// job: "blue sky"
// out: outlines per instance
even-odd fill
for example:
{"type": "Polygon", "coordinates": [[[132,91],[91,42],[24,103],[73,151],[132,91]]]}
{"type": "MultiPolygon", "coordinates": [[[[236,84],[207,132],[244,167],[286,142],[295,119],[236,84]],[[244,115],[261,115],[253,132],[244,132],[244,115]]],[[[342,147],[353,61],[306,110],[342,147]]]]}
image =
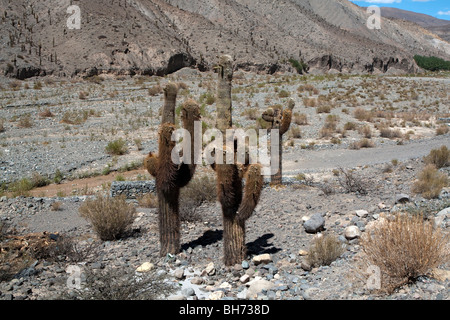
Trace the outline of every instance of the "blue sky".
{"type": "Polygon", "coordinates": [[[450,20],[450,0],[351,0],[356,4],[364,7],[372,5],[391,7],[427,14],[435,17],[441,19],[450,20]]]}

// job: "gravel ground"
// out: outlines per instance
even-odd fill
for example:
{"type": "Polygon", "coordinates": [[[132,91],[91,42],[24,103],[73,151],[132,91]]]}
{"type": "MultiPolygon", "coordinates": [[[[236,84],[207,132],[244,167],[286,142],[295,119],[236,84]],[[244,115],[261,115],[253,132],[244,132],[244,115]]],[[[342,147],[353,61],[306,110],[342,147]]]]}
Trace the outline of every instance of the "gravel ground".
{"type": "MultiPolygon", "coordinates": [[[[423,165],[421,161],[413,160],[398,165],[391,173],[383,173],[384,166],[375,165],[356,171],[370,186],[368,194],[362,195],[342,192],[335,179],[328,179],[327,183],[335,188],[335,194],[324,195],[319,186],[325,181],[315,180],[306,184],[298,182],[279,189],[265,188],[255,212],[247,224],[247,245],[249,253],[248,259],[240,265],[225,267],[222,263],[222,231],[221,212],[219,204],[205,203],[197,209],[198,219],[182,223],[182,251],[179,255],[160,258],[159,253],[156,209],[137,208],[138,217],[133,225],[133,233],[120,240],[103,242],[98,240],[89,224],[78,215],[78,208],[86,197],[75,197],[55,199],[41,198],[1,199],[0,210],[2,219],[15,227],[20,234],[27,232],[55,232],[79,239],[79,247],[94,245],[96,253],[87,256],[83,261],[76,263],[66,261],[55,263],[45,260],[38,260],[30,267],[13,279],[0,284],[1,299],[76,299],[82,297],[81,292],[68,288],[67,281],[71,275],[65,271],[69,265],[81,266],[83,288],[93,287],[92,278],[86,276],[94,272],[105,273],[120,270],[132,273],[144,263],[152,263],[151,271],[147,273],[134,273],[146,277],[163,276],[166,285],[175,285],[176,290],[160,292],[154,299],[247,299],[268,300],[381,299],[433,300],[448,299],[450,284],[448,266],[441,266],[445,278],[437,278],[430,275],[421,277],[414,283],[406,285],[388,295],[367,289],[367,276],[363,270],[364,263],[358,238],[350,240],[345,237],[345,231],[348,226],[356,226],[364,234],[366,226],[384,214],[394,213],[406,207],[426,207],[432,220],[441,209],[450,204],[449,189],[444,190],[439,199],[426,200],[414,195],[407,204],[395,204],[395,194],[409,193],[410,181],[423,165]],[[313,238],[319,234],[335,234],[345,246],[345,252],[329,266],[308,268],[303,251],[307,251],[313,238]],[[318,213],[325,219],[325,230],[317,233],[306,233],[302,217],[311,216],[318,213]],[[270,260],[260,264],[254,262],[253,257],[269,253],[270,260]],[[63,203],[59,211],[51,211],[51,204],[56,201],[63,203]],[[367,210],[366,214],[358,216],[355,210],[367,210]]],[[[448,212],[441,225],[447,230],[450,222],[448,212]]]]}
{"type": "MultiPolygon", "coordinates": [[[[294,183],[278,189],[266,186],[253,216],[247,223],[248,259],[238,266],[225,267],[222,262],[222,220],[220,206],[216,203],[203,203],[196,211],[197,219],[182,223],[182,251],[179,255],[160,258],[156,209],[137,208],[138,216],[129,235],[117,241],[100,241],[87,221],[79,216],[78,208],[88,196],[54,198],[0,197],[0,218],[20,235],[35,232],[50,232],[75,239],[78,248],[94,248],[79,261],[36,259],[12,279],[0,282],[0,300],[77,299],[92,292],[103,274],[112,279],[116,278],[111,272],[129,273],[133,279],[160,279],[161,289],[151,298],[160,299],[237,299],[282,300],[366,299],[449,300],[450,265],[441,266],[439,275],[427,275],[388,294],[369,290],[359,238],[349,240],[345,236],[346,227],[355,226],[363,234],[370,223],[404,209],[412,210],[423,209],[448,232],[449,214],[437,216],[440,211],[450,206],[449,188],[445,188],[438,199],[426,200],[411,192],[412,183],[424,166],[422,158],[433,148],[449,144],[448,134],[436,137],[437,118],[448,113],[448,79],[432,79],[364,77],[307,78],[318,90],[314,97],[335,92],[347,93],[351,95],[335,105],[331,113],[339,116],[339,128],[349,121],[372,126],[375,148],[349,151],[349,145],[363,137],[356,131],[350,131],[344,136],[333,134],[341,143],[319,138],[318,134],[329,114],[317,113],[315,108],[305,106],[302,100],[310,94],[298,95],[297,87],[307,82],[289,76],[267,77],[263,75],[237,74],[235,82],[233,115],[237,125],[248,127],[256,123],[241,113],[248,108],[256,108],[260,114],[268,105],[286,102],[277,96],[280,90],[287,90],[296,102],[295,112],[306,113],[309,124],[300,126],[303,137],[294,139],[287,137],[284,149],[285,173],[294,183]],[[381,138],[373,122],[355,120],[353,100],[368,111],[378,104],[399,113],[415,110],[410,107],[416,105],[416,115],[425,110],[433,115],[427,120],[406,121],[403,126],[399,117],[392,120],[402,132],[410,131],[410,140],[381,138]],[[308,267],[304,253],[318,234],[335,234],[345,247],[344,253],[328,266],[308,267]],[[366,186],[367,194],[345,193],[332,169],[353,168],[366,186]],[[303,220],[318,214],[325,220],[324,230],[307,234],[303,220]],[[82,291],[72,290],[66,281],[71,277],[70,265],[81,267],[82,291]],[[412,99],[410,91],[402,98],[405,83],[411,83],[420,97],[412,99]],[[405,204],[395,203],[398,194],[407,194],[410,200],[405,204]],[[253,258],[268,253],[264,263],[253,262],[253,258]],[[145,263],[151,270],[145,273],[135,271],[145,263]],[[303,180],[293,179],[300,173],[306,174],[303,180]],[[54,203],[58,203],[59,209],[54,211],[54,203]],[[358,215],[356,210],[368,211],[358,215]]],[[[4,119],[5,132],[0,133],[0,159],[1,181],[10,182],[30,176],[35,172],[52,177],[58,168],[66,178],[106,169],[115,170],[142,159],[150,151],[156,151],[158,112],[162,102],[160,95],[150,96],[147,89],[170,80],[183,81],[188,88],[180,93],[181,100],[190,96],[199,100],[201,94],[215,90],[214,75],[198,75],[187,70],[167,78],[109,80],[96,84],[81,82],[58,82],[47,85],[41,90],[27,89],[1,92],[0,119],[4,119]],[[107,143],[120,137],[127,141],[128,153],[120,157],[108,155],[104,149],[107,143]],[[76,125],[61,122],[66,112],[74,110],[88,113],[86,121],[76,125]],[[19,128],[19,119],[26,114],[31,115],[32,128],[19,128]],[[55,117],[41,118],[38,114],[48,107],[55,117]],[[80,100],[80,92],[87,92],[86,98],[80,100]],[[134,139],[141,139],[140,148],[134,139]]],[[[204,121],[213,126],[214,105],[205,105],[204,121]]],[[[441,172],[449,173],[448,167],[441,172]]]]}

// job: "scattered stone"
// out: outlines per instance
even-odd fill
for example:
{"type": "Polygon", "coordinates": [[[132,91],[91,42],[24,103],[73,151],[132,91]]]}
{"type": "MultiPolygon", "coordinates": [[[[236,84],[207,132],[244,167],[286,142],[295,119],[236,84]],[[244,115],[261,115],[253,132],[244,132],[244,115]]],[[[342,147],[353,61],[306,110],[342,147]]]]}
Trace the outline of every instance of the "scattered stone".
{"type": "Polygon", "coordinates": [[[250,280],[250,276],[246,274],[244,274],[244,275],[240,277],[239,281],[244,284],[248,283],[250,280]]]}
{"type": "Polygon", "coordinates": [[[193,288],[189,287],[185,288],[182,289],[182,294],[187,297],[195,296],[195,290],[193,288]]]}
{"type": "Polygon", "coordinates": [[[223,298],[225,294],[223,291],[214,291],[216,292],[212,292],[209,296],[209,300],[219,300],[223,298]]]}
{"type": "Polygon", "coordinates": [[[345,236],[347,240],[351,240],[357,238],[358,238],[361,236],[361,232],[359,228],[356,226],[350,226],[345,229],[345,236]]]}
{"type": "Polygon", "coordinates": [[[141,266],[136,269],[136,272],[145,273],[154,270],[155,268],[154,264],[153,264],[149,262],[146,262],[141,265],[141,266]]]}
{"type": "Polygon", "coordinates": [[[400,194],[397,194],[395,197],[395,204],[403,204],[409,202],[410,202],[410,196],[406,194],[402,194],[404,193],[400,194]]]}
{"type": "Polygon", "coordinates": [[[273,288],[274,284],[267,280],[259,278],[261,277],[256,277],[255,279],[247,283],[249,287],[246,294],[246,298],[248,299],[252,298],[256,298],[258,294],[264,290],[269,290],[273,288]]]}
{"type": "Polygon", "coordinates": [[[300,249],[298,253],[300,256],[304,256],[308,255],[308,251],[301,249],[300,249]]]}
{"type": "Polygon", "coordinates": [[[249,263],[245,260],[243,261],[242,262],[242,268],[244,269],[248,269],[250,267],[249,263]]]}
{"type": "Polygon", "coordinates": [[[194,277],[190,279],[191,284],[198,285],[200,285],[204,283],[204,282],[203,278],[199,277],[194,277]]]}
{"type": "Polygon", "coordinates": [[[323,230],[325,225],[325,221],[321,213],[316,213],[307,220],[303,225],[304,227],[306,232],[311,233],[316,233],[323,230]]]}
{"type": "Polygon", "coordinates": [[[302,269],[306,271],[310,271],[312,270],[312,266],[311,265],[308,261],[304,260],[300,263],[302,264],[300,265],[302,269]]]}
{"type": "Polygon", "coordinates": [[[262,264],[266,264],[272,261],[271,255],[267,253],[265,254],[263,254],[253,257],[252,262],[256,265],[262,264]]]}
{"type": "Polygon", "coordinates": [[[368,211],[364,210],[356,210],[355,212],[358,217],[363,218],[367,217],[368,215],[368,211]]]}
{"type": "Polygon", "coordinates": [[[174,275],[174,277],[180,280],[182,280],[183,279],[185,275],[184,273],[184,269],[182,268],[175,270],[174,275]]]}
{"type": "Polygon", "coordinates": [[[210,262],[204,270],[203,269],[202,275],[206,275],[211,276],[215,274],[216,272],[215,266],[213,262],[211,262],[211,264],[210,262]]]}

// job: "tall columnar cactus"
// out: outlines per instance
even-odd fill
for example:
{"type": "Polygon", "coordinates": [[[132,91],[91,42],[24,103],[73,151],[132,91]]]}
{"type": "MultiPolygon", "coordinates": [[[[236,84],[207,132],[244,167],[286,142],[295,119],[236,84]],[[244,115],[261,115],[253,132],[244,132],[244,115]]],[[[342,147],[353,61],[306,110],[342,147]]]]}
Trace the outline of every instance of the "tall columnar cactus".
{"type": "MultiPolygon", "coordinates": [[[[175,164],[172,160],[172,151],[175,146],[175,141],[172,141],[172,134],[175,129],[175,109],[178,86],[173,83],[169,83],[164,89],[164,103],[162,121],[159,133],[159,156],[151,153],[145,158],[145,165],[149,173],[155,177],[159,208],[159,222],[160,242],[161,246],[159,255],[164,256],[169,253],[174,254],[178,253],[180,249],[180,229],[179,206],[179,199],[180,189],[188,184],[192,177],[195,171],[193,143],[191,145],[191,159],[190,164],[175,164]]],[[[187,100],[183,105],[181,114],[184,128],[194,137],[194,122],[200,119],[200,113],[199,108],[195,101],[187,100]]]]}
{"type": "MultiPolygon", "coordinates": [[[[245,223],[251,216],[259,200],[263,184],[262,167],[258,164],[245,165],[230,164],[229,163],[212,165],[217,175],[217,187],[218,199],[221,205],[223,214],[224,264],[230,266],[242,262],[246,257],[245,234],[245,223]],[[244,188],[242,181],[243,176],[246,182],[244,188]]],[[[218,77],[217,100],[217,127],[222,133],[225,138],[226,130],[232,128],[232,114],[231,87],[233,72],[232,58],[228,55],[219,57],[219,64],[217,68],[218,77]]],[[[232,151],[236,161],[236,147],[232,151]]]]}
{"type": "Polygon", "coordinates": [[[278,160],[279,164],[278,167],[278,171],[271,176],[271,183],[274,185],[282,185],[282,145],[283,135],[289,130],[291,122],[292,116],[292,111],[295,106],[295,102],[291,99],[288,103],[288,109],[274,108],[269,108],[263,113],[262,118],[271,124],[270,130],[279,129],[279,149],[278,160]]]}

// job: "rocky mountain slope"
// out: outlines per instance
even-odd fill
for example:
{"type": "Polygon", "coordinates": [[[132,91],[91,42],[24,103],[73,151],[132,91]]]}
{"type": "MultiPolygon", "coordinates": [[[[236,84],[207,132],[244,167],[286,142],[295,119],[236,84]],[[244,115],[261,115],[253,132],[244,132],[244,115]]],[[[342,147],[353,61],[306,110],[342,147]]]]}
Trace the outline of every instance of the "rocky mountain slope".
{"type": "Polygon", "coordinates": [[[410,21],[415,23],[423,27],[437,35],[445,41],[450,42],[450,21],[436,18],[428,15],[399,9],[395,8],[383,7],[382,6],[381,11],[382,16],[388,18],[400,19],[410,21]]]}
{"type": "Polygon", "coordinates": [[[290,58],[307,63],[311,71],[376,72],[397,71],[412,72],[418,69],[412,58],[413,54],[430,55],[450,58],[450,49],[433,34],[415,25],[383,18],[381,30],[369,30],[366,23],[370,15],[363,9],[346,0],[290,0],[273,2],[268,0],[189,0],[102,0],[96,1],[38,0],[0,0],[0,68],[3,74],[21,79],[39,75],[52,74],[59,76],[94,75],[101,73],[163,75],[187,66],[195,67],[201,70],[211,70],[218,54],[225,53],[233,55],[239,68],[272,73],[281,70],[293,70],[288,62],[290,58]],[[67,27],[67,20],[74,14],[66,9],[72,4],[77,5],[81,12],[81,28],[72,30],[67,27]]]}

